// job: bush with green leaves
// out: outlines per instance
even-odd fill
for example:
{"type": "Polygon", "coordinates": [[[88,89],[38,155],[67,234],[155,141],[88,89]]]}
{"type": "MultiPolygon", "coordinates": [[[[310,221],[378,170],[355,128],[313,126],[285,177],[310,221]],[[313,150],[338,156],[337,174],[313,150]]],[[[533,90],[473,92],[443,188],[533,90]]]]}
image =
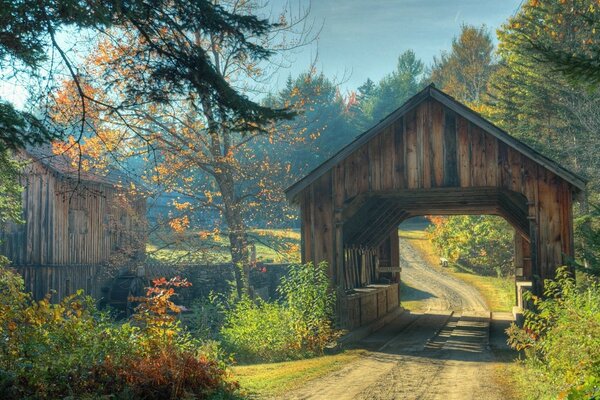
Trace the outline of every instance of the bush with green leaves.
{"type": "Polygon", "coordinates": [[[282,302],[269,302],[259,299],[254,300],[245,296],[225,312],[224,324],[221,330],[221,334],[225,347],[230,350],[241,360],[278,361],[306,357],[322,353],[325,347],[336,339],[337,333],[332,324],[335,301],[335,294],[330,290],[326,263],[321,263],[317,266],[309,263],[301,265],[291,265],[287,276],[282,279],[279,290],[282,302]]]}
{"type": "Polygon", "coordinates": [[[439,253],[454,263],[459,263],[481,274],[488,275],[494,274],[499,277],[511,275],[513,265],[513,238],[514,230],[503,218],[495,216],[482,215],[475,216],[430,217],[432,224],[428,229],[429,237],[439,253]]]}
{"type": "Polygon", "coordinates": [[[580,269],[588,273],[600,276],[600,206],[594,204],[590,204],[590,212],[584,214],[577,217],[574,222],[576,260],[579,264],[580,269]]]}
{"type": "Polygon", "coordinates": [[[525,320],[523,328],[512,325],[508,330],[509,342],[513,348],[523,351],[525,356],[520,369],[516,375],[524,396],[531,399],[553,399],[557,398],[580,399],[600,398],[600,285],[597,280],[582,275],[577,284],[567,268],[563,267],[557,271],[556,280],[546,280],[544,298],[527,294],[533,305],[533,309],[524,311],[525,320]]]}
{"type": "Polygon", "coordinates": [[[117,324],[106,314],[98,312],[92,299],[79,292],[66,298],[57,304],[52,304],[49,296],[40,301],[35,301],[23,289],[23,279],[17,274],[0,266],[0,399],[17,399],[93,398],[106,397],[128,399],[203,398],[216,393],[233,393],[237,387],[231,380],[213,345],[207,350],[205,346],[182,330],[173,313],[175,308],[170,298],[174,293],[174,281],[157,281],[142,302],[135,319],[127,323],[117,324]]]}

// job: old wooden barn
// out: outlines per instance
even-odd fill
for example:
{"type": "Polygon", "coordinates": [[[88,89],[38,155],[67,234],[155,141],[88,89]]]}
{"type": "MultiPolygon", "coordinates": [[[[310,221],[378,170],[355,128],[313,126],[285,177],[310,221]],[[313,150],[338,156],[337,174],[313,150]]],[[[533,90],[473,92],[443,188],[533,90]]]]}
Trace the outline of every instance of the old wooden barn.
{"type": "Polygon", "coordinates": [[[82,288],[94,297],[100,296],[100,285],[109,278],[108,269],[117,269],[143,257],[145,250],[145,223],[146,201],[143,195],[131,193],[124,178],[114,173],[104,174],[81,171],[65,155],[55,155],[48,149],[33,149],[19,154],[27,163],[22,175],[23,192],[22,197],[24,224],[11,224],[0,235],[0,254],[7,256],[13,266],[23,275],[27,289],[38,299],[44,296],[52,290],[56,291],[53,302],[82,288]]]}
{"type": "Polygon", "coordinates": [[[553,277],[556,268],[573,255],[573,226],[572,205],[574,196],[585,188],[584,180],[492,124],[473,111],[431,85],[416,95],[371,129],[364,133],[287,190],[288,199],[299,206],[301,214],[302,261],[328,261],[330,277],[339,294],[338,314],[342,325],[351,328],[364,325],[394,310],[398,305],[400,271],[398,245],[398,225],[407,218],[424,215],[489,214],[503,216],[515,229],[515,269],[518,280],[531,281],[535,290],[540,291],[543,279],[553,277]],[[382,281],[392,283],[381,285],[372,285],[382,281]]]}

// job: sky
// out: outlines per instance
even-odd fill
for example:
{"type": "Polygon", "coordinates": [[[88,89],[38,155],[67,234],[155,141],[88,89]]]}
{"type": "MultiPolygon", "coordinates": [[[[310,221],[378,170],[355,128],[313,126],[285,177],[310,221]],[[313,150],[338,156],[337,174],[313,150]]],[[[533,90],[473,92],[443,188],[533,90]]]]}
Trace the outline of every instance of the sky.
{"type": "MultiPolygon", "coordinates": [[[[286,6],[297,14],[308,8],[310,20],[314,22],[314,34],[319,36],[308,45],[298,49],[287,57],[284,68],[279,68],[270,80],[269,89],[276,90],[282,87],[288,76],[295,76],[308,70],[315,60],[317,69],[340,85],[343,93],[354,90],[369,78],[376,82],[395,68],[398,55],[411,48],[427,66],[441,51],[450,49],[452,40],[459,32],[462,24],[485,25],[490,29],[495,37],[495,32],[510,16],[514,15],[523,0],[305,0],[269,0],[268,5],[272,10],[272,15],[278,15],[286,6]]],[[[11,101],[18,107],[23,106],[27,97],[24,88],[0,81],[0,97],[11,101]]]]}
{"type": "MultiPolygon", "coordinates": [[[[427,66],[443,50],[450,50],[452,38],[458,34],[462,24],[485,25],[490,29],[495,37],[495,31],[518,10],[522,0],[330,0],[292,1],[292,7],[300,5],[310,5],[310,14],[317,25],[322,26],[318,39],[293,56],[295,60],[289,70],[280,71],[276,85],[285,80],[289,74],[293,76],[307,70],[312,60],[317,57],[316,67],[328,76],[335,76],[345,90],[358,88],[367,78],[377,81],[395,68],[398,55],[411,48],[427,66]]],[[[271,1],[274,11],[286,4],[284,0],[271,1]]]]}

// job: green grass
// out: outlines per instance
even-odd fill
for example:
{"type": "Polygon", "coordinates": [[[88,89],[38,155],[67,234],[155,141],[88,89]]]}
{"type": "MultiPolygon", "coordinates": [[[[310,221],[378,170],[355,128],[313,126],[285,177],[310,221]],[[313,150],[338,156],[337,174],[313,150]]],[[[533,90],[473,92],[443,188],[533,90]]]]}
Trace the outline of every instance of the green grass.
{"type": "MultiPolygon", "coordinates": [[[[481,293],[491,311],[510,311],[515,303],[515,291],[513,278],[500,278],[492,276],[484,276],[468,272],[464,268],[459,272],[455,271],[450,268],[444,268],[445,271],[473,286],[481,293]]],[[[427,237],[427,233],[422,230],[415,230],[408,228],[400,229],[399,236],[407,240],[420,255],[428,262],[439,269],[439,256],[436,252],[434,247],[427,237]]],[[[419,305],[419,300],[410,300],[402,303],[405,308],[412,309],[418,309],[419,305]]]]}
{"type": "Polygon", "coordinates": [[[487,302],[488,306],[491,311],[511,311],[513,306],[515,305],[515,287],[514,278],[501,278],[490,276],[482,276],[474,274],[461,272],[453,272],[453,275],[459,278],[477,288],[487,302]]]}
{"type": "Polygon", "coordinates": [[[284,362],[236,366],[232,368],[234,376],[238,379],[242,389],[248,392],[252,397],[263,398],[277,395],[300,387],[312,380],[326,375],[342,368],[365,354],[365,350],[349,350],[339,354],[324,356],[302,360],[284,362]]]}
{"type": "MultiPolygon", "coordinates": [[[[161,232],[152,236],[147,246],[147,252],[150,259],[167,263],[196,263],[207,264],[226,263],[231,261],[228,238],[224,235],[201,232],[187,232],[183,235],[176,235],[170,232],[161,232]]],[[[254,229],[249,232],[249,241],[255,244],[257,261],[276,263],[294,263],[300,261],[299,249],[300,243],[300,234],[298,230],[284,229],[254,229]]]]}

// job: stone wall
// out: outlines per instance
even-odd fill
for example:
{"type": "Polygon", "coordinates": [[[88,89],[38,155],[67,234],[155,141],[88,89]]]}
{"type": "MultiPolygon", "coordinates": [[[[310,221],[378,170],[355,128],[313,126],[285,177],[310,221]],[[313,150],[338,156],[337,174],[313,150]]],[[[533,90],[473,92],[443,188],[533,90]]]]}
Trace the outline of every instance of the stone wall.
{"type": "MultiPolygon", "coordinates": [[[[169,278],[177,275],[186,278],[192,283],[191,287],[181,292],[182,300],[187,302],[195,298],[207,297],[212,292],[225,294],[234,288],[234,266],[230,264],[190,264],[173,266],[164,264],[147,264],[145,274],[148,279],[159,277],[165,277],[169,278]]],[[[286,275],[288,268],[288,264],[264,264],[260,263],[250,270],[250,284],[255,294],[265,299],[273,299],[277,297],[276,289],[282,277],[286,275]]]]}

